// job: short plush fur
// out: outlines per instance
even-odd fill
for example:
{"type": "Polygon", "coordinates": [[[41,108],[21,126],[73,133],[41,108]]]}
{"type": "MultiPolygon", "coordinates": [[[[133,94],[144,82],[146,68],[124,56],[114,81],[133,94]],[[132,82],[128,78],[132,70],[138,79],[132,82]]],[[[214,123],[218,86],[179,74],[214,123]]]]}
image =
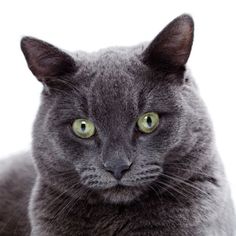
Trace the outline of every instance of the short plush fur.
{"type": "Polygon", "coordinates": [[[15,157],[1,164],[0,179],[0,236],[80,236],[113,235],[128,236],[148,235],[169,236],[231,236],[235,235],[235,217],[229,189],[215,145],[211,123],[194,81],[185,68],[192,47],[194,26],[192,18],[186,14],[174,19],[151,43],[127,48],[112,48],[89,54],[84,52],[68,53],[38,39],[28,37],[22,38],[21,47],[31,71],[43,85],[41,103],[34,126],[32,152],[15,157]],[[137,126],[137,118],[146,112],[158,112],[160,119],[159,127],[151,133],[147,134],[141,132],[137,126]],[[71,128],[73,121],[79,118],[87,118],[95,124],[96,132],[91,138],[83,139],[75,135],[71,128]],[[115,171],[123,170],[121,178],[116,178],[115,171]]]}

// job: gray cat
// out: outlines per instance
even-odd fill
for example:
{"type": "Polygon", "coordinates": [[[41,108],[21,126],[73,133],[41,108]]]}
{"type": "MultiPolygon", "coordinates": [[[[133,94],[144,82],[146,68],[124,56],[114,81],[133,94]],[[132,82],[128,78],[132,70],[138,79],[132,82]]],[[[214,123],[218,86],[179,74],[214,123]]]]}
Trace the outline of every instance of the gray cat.
{"type": "Polygon", "coordinates": [[[32,72],[43,85],[41,104],[34,124],[32,152],[11,158],[1,164],[0,181],[0,236],[6,236],[80,236],[112,235],[123,236],[155,235],[162,236],[233,236],[235,232],[235,222],[233,206],[221,162],[215,146],[211,122],[198,92],[195,82],[186,69],[186,64],[192,47],[194,26],[192,18],[188,15],[182,15],[166,26],[150,44],[126,48],[111,48],[90,54],[83,52],[67,53],[43,41],[29,37],[23,37],[21,47],[29,67],[32,72]]]}

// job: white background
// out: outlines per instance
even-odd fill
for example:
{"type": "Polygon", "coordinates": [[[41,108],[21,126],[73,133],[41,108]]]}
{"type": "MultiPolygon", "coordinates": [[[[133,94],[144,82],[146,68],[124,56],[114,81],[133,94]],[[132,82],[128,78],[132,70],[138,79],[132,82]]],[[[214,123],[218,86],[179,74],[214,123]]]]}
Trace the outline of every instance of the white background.
{"type": "Polygon", "coordinates": [[[30,0],[0,1],[0,158],[29,148],[31,140],[31,128],[39,103],[39,96],[41,89],[41,85],[32,75],[28,69],[19,47],[20,38],[25,35],[31,35],[45,40],[67,50],[79,50],[93,51],[103,47],[121,45],[131,45],[150,40],[171,20],[182,13],[190,13],[195,19],[195,40],[192,53],[188,64],[200,88],[201,93],[209,109],[214,124],[218,148],[224,162],[227,175],[232,187],[232,192],[236,200],[236,79],[235,75],[236,63],[236,8],[233,1],[210,1],[194,1],[188,0],[184,1],[124,0],[114,1],[110,0],[78,1],[42,0],[38,1],[30,0]]]}

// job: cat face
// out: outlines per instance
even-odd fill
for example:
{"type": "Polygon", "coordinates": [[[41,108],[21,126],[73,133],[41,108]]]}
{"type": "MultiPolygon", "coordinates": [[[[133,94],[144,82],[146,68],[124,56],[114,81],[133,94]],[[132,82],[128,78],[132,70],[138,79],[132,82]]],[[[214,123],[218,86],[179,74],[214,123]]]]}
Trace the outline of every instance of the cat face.
{"type": "MultiPolygon", "coordinates": [[[[148,45],[141,45],[129,48],[112,48],[89,54],[82,52],[70,55],[45,42],[32,38],[27,37],[22,39],[22,49],[32,73],[44,84],[41,106],[34,127],[33,153],[39,173],[46,182],[53,182],[60,188],[74,195],[93,193],[109,202],[129,202],[146,193],[167,169],[166,165],[172,160],[179,160],[194,144],[197,139],[197,132],[193,132],[196,127],[194,118],[199,112],[193,113],[189,97],[193,101],[198,100],[192,81],[186,80],[185,65],[190,53],[193,37],[193,22],[189,16],[183,15],[173,21],[148,45]],[[144,132],[139,126],[138,120],[145,114],[156,114],[159,122],[151,132],[144,132]],[[79,129],[85,129],[88,121],[93,125],[93,131],[91,136],[84,138],[79,136],[72,127],[77,119],[83,119],[83,127],[79,125],[79,129]],[[188,132],[192,132],[190,137],[188,132]]],[[[149,117],[149,123],[155,121],[149,117]]]]}
{"type": "Polygon", "coordinates": [[[169,150],[173,149],[178,142],[179,133],[184,126],[180,123],[184,114],[178,102],[181,98],[178,86],[166,86],[165,81],[152,81],[152,73],[143,67],[142,70],[147,70],[144,74],[137,71],[128,70],[131,65],[118,69],[117,61],[121,60],[125,65],[136,61],[130,57],[126,59],[117,53],[105,52],[98,57],[97,61],[82,66],[86,68],[76,74],[70,87],[66,92],[57,91],[56,95],[43,94],[44,106],[48,108],[43,119],[47,126],[47,140],[51,151],[57,150],[61,158],[71,162],[79,174],[80,183],[90,189],[94,189],[103,193],[106,198],[126,200],[127,196],[126,191],[131,190],[133,198],[155,180],[162,170],[162,164],[169,150]],[[148,112],[156,112],[160,118],[160,122],[157,128],[150,134],[141,132],[137,126],[138,117],[148,112]],[[73,132],[72,123],[79,118],[85,118],[93,122],[96,130],[92,137],[84,139],[79,137],[73,132]],[[120,178],[106,168],[106,164],[115,171],[121,165],[130,165],[120,178]],[[123,188],[118,191],[117,185],[123,186],[123,188]],[[93,76],[87,74],[94,70],[93,76]],[[102,67],[96,72],[98,65],[102,67]],[[110,64],[106,63],[108,58],[110,64]],[[84,85],[82,81],[87,81],[84,85]]]}

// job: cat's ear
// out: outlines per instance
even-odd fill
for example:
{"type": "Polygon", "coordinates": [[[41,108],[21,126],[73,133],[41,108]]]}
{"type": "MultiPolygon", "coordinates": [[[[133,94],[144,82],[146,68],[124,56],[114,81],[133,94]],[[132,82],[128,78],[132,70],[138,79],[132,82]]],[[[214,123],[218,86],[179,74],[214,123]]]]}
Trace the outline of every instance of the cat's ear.
{"type": "Polygon", "coordinates": [[[145,50],[143,54],[143,61],[147,64],[158,68],[162,68],[166,70],[183,68],[186,63],[188,59],[190,54],[193,41],[194,23],[192,17],[188,15],[184,14],[176,18],[165,27],[156,37],[149,45],[145,50]]]}
{"type": "Polygon", "coordinates": [[[73,74],[76,70],[76,65],[74,60],[71,56],[59,49],[52,45],[48,43],[35,38],[29,37],[23,37],[21,41],[21,48],[23,53],[25,57],[29,68],[32,72],[38,79],[40,81],[44,82],[45,79],[52,77],[60,77],[67,74],[73,74]]]}

